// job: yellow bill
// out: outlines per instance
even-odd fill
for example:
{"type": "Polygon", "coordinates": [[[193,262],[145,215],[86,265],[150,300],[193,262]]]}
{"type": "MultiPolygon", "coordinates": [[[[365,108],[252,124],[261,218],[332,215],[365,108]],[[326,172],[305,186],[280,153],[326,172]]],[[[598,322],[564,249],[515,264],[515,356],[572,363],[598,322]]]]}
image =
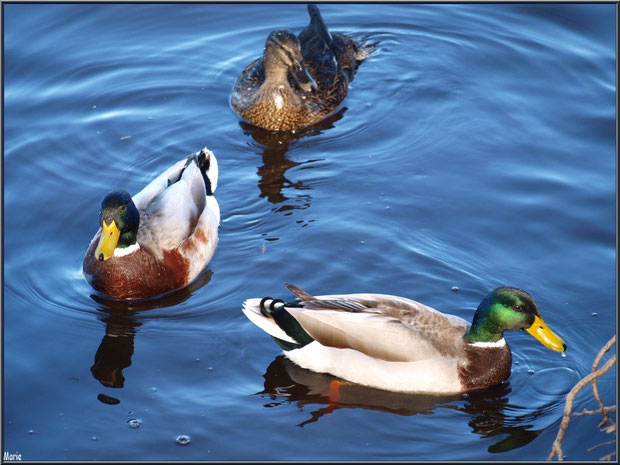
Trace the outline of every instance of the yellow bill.
{"type": "Polygon", "coordinates": [[[546,347],[555,351],[564,352],[567,347],[563,340],[551,330],[539,316],[535,316],[534,322],[530,327],[526,329],[527,332],[539,341],[546,347]]]}
{"type": "Polygon", "coordinates": [[[101,261],[106,260],[112,257],[120,236],[120,232],[116,225],[114,219],[109,226],[103,219],[102,224],[102,230],[99,242],[95,251],[95,258],[101,261]]]}

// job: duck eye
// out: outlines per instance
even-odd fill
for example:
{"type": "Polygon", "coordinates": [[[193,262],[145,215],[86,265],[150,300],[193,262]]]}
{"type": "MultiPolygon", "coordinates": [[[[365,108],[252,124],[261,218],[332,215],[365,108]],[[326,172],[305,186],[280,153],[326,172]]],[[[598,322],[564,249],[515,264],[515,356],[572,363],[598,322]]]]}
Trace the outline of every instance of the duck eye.
{"type": "Polygon", "coordinates": [[[521,311],[522,310],[522,306],[520,305],[513,305],[512,308],[517,311],[521,311]]]}
{"type": "Polygon", "coordinates": [[[125,211],[127,207],[125,206],[127,205],[121,205],[120,210],[121,211],[125,211]]]}

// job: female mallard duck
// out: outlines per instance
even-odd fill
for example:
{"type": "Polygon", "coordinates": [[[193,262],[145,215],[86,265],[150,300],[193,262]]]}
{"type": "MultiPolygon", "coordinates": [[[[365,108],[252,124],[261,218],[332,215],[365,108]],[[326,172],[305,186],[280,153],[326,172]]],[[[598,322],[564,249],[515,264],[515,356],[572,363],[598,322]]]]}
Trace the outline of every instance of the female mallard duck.
{"type": "Polygon", "coordinates": [[[83,261],[83,271],[89,283],[97,290],[116,298],[143,298],[155,296],[187,285],[202,271],[214,254],[218,240],[218,228],[220,220],[219,206],[213,194],[217,186],[218,174],[217,160],[212,152],[205,148],[178,162],[161,174],[132,198],[126,191],[114,191],[107,194],[102,201],[100,216],[101,227],[93,238],[83,261]]]}
{"type": "Polygon", "coordinates": [[[262,56],[253,62],[242,71],[235,84],[231,97],[231,106],[242,118],[256,126],[271,130],[292,131],[314,124],[332,113],[346,97],[349,84],[352,80],[359,64],[369,56],[372,46],[362,44],[340,33],[330,33],[316,5],[308,5],[311,22],[297,37],[288,30],[275,30],[268,36],[262,56]]]}
{"type": "Polygon", "coordinates": [[[474,315],[471,326],[464,320],[456,316],[443,314],[418,302],[400,297],[377,294],[328,295],[315,297],[290,284],[285,284],[298,299],[287,303],[279,299],[247,299],[243,305],[243,311],[250,320],[273,337],[283,349],[285,356],[302,367],[318,372],[327,373],[360,384],[391,391],[451,394],[489,386],[504,381],[511,373],[511,352],[503,336],[505,330],[524,329],[547,347],[556,351],[566,351],[565,342],[546,326],[532,297],[525,291],[510,287],[499,287],[485,297],[474,315]]]}

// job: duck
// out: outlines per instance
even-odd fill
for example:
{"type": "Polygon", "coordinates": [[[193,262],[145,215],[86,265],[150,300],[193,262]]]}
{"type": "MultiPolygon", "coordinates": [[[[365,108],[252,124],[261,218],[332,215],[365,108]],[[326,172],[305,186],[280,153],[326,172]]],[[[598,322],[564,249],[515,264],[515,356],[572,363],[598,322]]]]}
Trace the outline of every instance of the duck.
{"type": "Polygon", "coordinates": [[[419,302],[398,296],[368,293],[313,296],[291,284],[284,283],[297,299],[289,302],[269,297],[248,299],[244,301],[242,310],[249,320],[274,338],[283,351],[285,357],[301,367],[316,372],[330,374],[344,381],[388,391],[445,395],[458,394],[499,384],[511,375],[511,351],[504,337],[504,331],[523,329],[552,351],[564,352],[567,347],[564,341],[545,324],[532,296],[522,289],[506,286],[496,288],[483,299],[474,314],[471,325],[458,316],[442,313],[419,302]]]}
{"type": "Polygon", "coordinates": [[[191,283],[211,260],[217,247],[220,212],[218,203],[214,196],[218,180],[218,164],[215,155],[205,147],[200,151],[187,156],[164,171],[133,197],[125,190],[115,190],[106,194],[102,200],[99,221],[100,227],[91,241],[83,261],[83,272],[88,282],[95,290],[117,299],[142,299],[157,296],[183,287],[191,283]]]}
{"type": "Polygon", "coordinates": [[[230,103],[234,111],[247,122],[271,131],[296,131],[312,125],[327,117],[337,109],[347,95],[349,84],[353,79],[358,67],[374,50],[374,44],[365,44],[343,34],[329,31],[317,6],[309,3],[310,22],[297,36],[289,30],[281,29],[272,31],[267,38],[262,56],[250,63],[240,74],[233,88],[230,103]]]}

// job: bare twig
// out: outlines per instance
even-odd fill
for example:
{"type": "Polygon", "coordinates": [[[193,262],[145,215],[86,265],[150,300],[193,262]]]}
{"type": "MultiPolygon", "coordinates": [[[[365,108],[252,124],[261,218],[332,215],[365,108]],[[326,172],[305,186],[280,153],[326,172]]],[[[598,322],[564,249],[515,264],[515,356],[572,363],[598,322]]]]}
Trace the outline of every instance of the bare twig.
{"type": "Polygon", "coordinates": [[[593,361],[592,372],[596,370],[600,361],[604,355],[611,347],[616,341],[616,335],[614,335],[600,350],[596,357],[595,358],[594,363],[593,361]]]}
{"type": "MultiPolygon", "coordinates": [[[[606,425],[611,422],[611,420],[603,403],[600,397],[596,380],[592,380],[592,386],[593,394],[600,408],[603,417],[602,421],[598,426],[599,429],[601,429],[606,425]]],[[[615,334],[603,347],[599,352],[596,357],[593,363],[592,368],[593,373],[597,368],[599,363],[605,353],[609,350],[616,340],[615,334]]]]}
{"type": "Polygon", "coordinates": [[[611,441],[603,442],[603,443],[595,445],[596,446],[591,447],[588,449],[586,450],[589,452],[597,448],[606,445],[613,444],[617,441],[613,440],[611,441]]]}
{"type": "Polygon", "coordinates": [[[616,451],[612,452],[611,453],[604,456],[599,459],[600,461],[607,460],[611,460],[612,457],[616,455],[616,451]]]}
{"type": "MultiPolygon", "coordinates": [[[[585,410],[585,409],[581,412],[575,412],[574,411],[573,416],[580,416],[591,415],[600,414],[602,413],[602,409],[594,410],[585,410]]],[[[611,405],[613,406],[608,406],[604,407],[605,411],[609,412],[617,410],[616,409],[616,405],[611,405]]]]}
{"type": "MultiPolygon", "coordinates": [[[[563,453],[561,448],[561,444],[564,438],[567,427],[570,421],[572,408],[575,397],[583,387],[597,379],[609,370],[617,362],[615,353],[602,367],[591,373],[578,382],[571,390],[566,397],[566,403],[563,416],[557,436],[552,446],[552,451],[546,460],[552,460],[556,455],[559,461],[563,461],[563,453]]],[[[592,368],[597,367],[602,357],[615,342],[617,336],[613,336],[599,352],[596,357],[592,368]]],[[[604,406],[601,402],[601,409],[604,413],[604,406]]]]}

